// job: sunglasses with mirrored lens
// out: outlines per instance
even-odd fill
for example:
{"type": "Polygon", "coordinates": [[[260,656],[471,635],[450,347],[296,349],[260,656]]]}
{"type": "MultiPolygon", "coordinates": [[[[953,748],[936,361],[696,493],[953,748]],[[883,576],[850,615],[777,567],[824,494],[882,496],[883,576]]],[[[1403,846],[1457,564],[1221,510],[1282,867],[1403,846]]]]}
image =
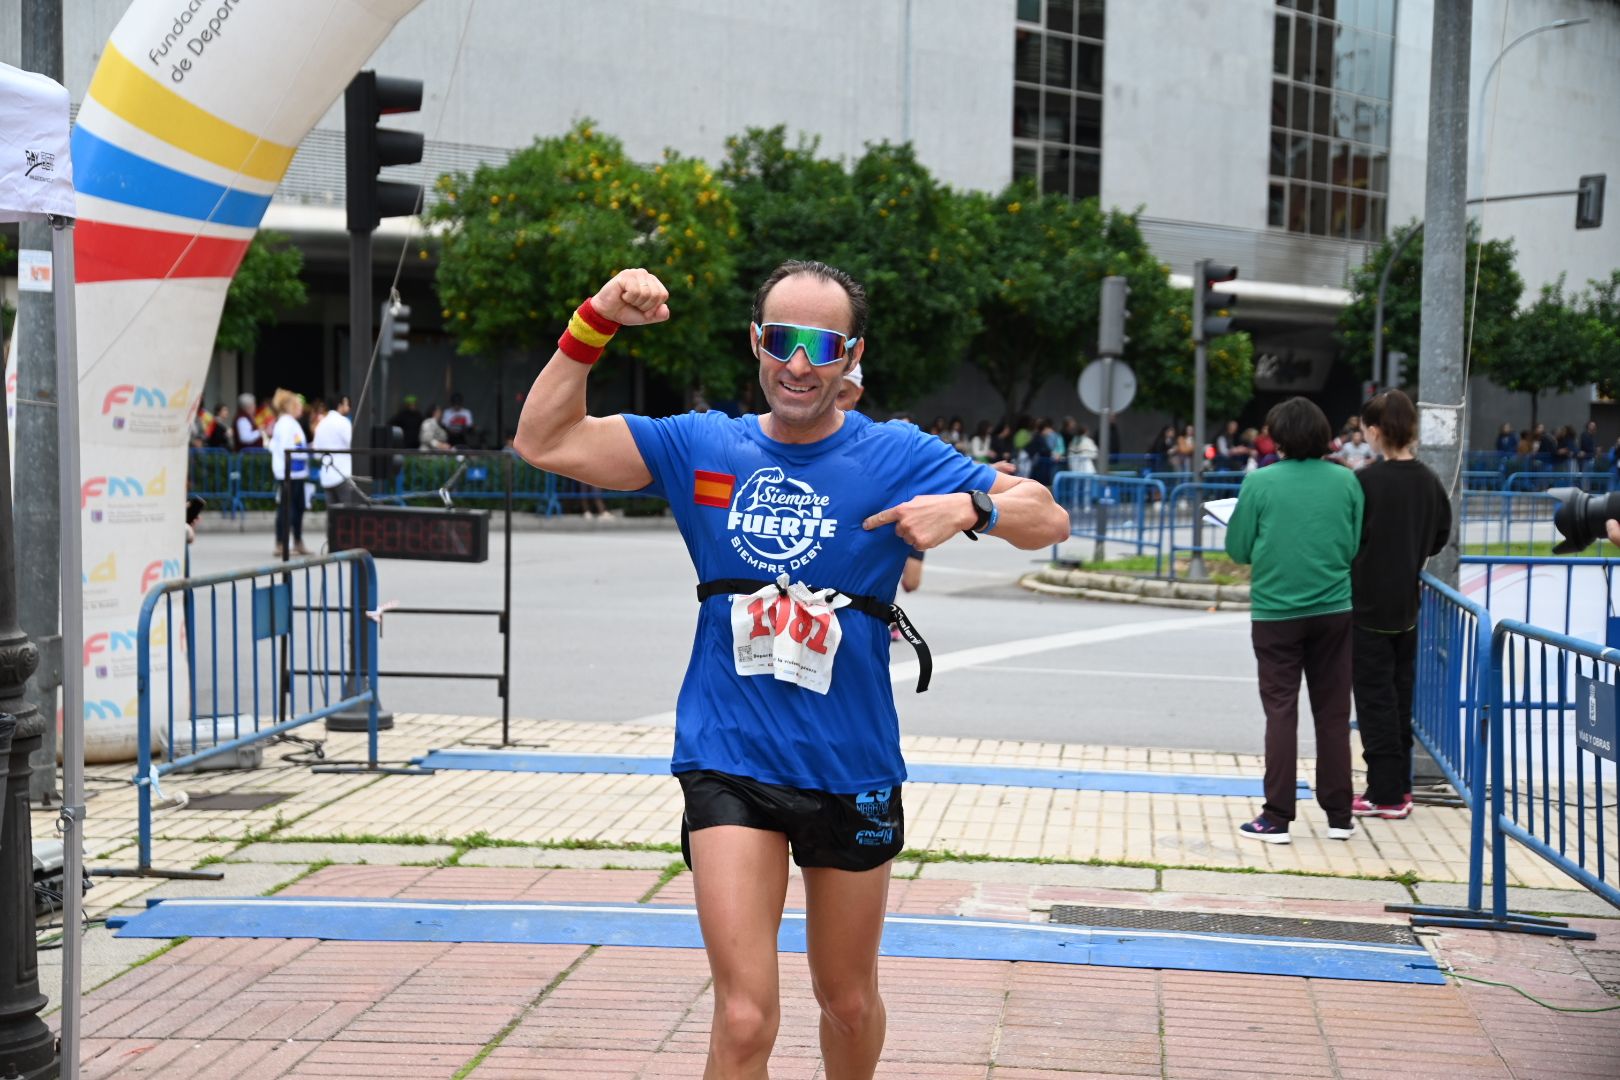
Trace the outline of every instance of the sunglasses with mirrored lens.
{"type": "Polygon", "coordinates": [[[844,336],[841,332],[815,327],[773,322],[754,326],[759,335],[760,347],[767,355],[784,364],[790,362],[795,352],[802,347],[810,364],[818,368],[849,357],[860,338],[844,336]]]}

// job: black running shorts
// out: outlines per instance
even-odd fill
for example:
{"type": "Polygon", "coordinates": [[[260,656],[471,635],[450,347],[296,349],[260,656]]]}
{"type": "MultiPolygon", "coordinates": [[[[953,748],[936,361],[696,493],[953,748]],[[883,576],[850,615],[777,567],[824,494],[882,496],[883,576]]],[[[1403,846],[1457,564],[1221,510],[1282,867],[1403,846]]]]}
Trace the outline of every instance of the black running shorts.
{"type": "Polygon", "coordinates": [[[894,858],[904,846],[903,814],[900,785],[851,795],[768,784],[745,777],[709,770],[698,770],[677,774],[686,799],[682,825],[682,851],[689,869],[692,865],[689,832],[720,825],[734,825],[784,833],[789,841],[794,861],[801,867],[826,867],[858,872],[874,869],[894,858]]]}

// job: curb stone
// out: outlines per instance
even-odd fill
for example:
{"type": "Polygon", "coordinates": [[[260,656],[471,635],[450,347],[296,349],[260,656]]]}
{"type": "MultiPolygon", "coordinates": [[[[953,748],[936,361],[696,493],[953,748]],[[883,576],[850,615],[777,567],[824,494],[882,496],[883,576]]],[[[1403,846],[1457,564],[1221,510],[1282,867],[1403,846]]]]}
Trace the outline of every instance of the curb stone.
{"type": "Polygon", "coordinates": [[[1027,590],[1053,595],[1157,606],[1206,610],[1239,611],[1249,610],[1249,587],[1245,585],[1223,585],[1165,580],[1139,576],[1050,566],[1023,576],[1018,583],[1027,590]]]}

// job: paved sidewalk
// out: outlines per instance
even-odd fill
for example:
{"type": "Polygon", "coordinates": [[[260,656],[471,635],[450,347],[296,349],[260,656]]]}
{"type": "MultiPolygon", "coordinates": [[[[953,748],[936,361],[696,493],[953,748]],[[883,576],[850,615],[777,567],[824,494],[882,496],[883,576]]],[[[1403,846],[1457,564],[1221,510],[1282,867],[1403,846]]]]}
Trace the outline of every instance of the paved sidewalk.
{"type": "MultiPolygon", "coordinates": [[[[669,1077],[700,1076],[712,1002],[703,955],[695,950],[196,939],[163,950],[96,929],[87,938],[84,1076],[89,1077],[669,1077]]],[[[1620,1013],[1554,1013],[1508,990],[1458,981],[1435,987],[1023,963],[893,959],[882,966],[891,1027],[882,1077],[1072,1080],[1082,1076],[1247,1077],[1612,1077],[1620,1073],[1620,1013]]],[[[679,790],[667,777],[458,772],[413,777],[312,774],[272,747],[260,772],[192,774],[164,782],[166,793],[278,793],[287,797],[256,811],[161,810],[154,864],[223,871],[223,882],[98,878],[86,901],[92,915],[138,911],[149,897],[291,895],[691,903],[691,880],[670,845],[678,838],[679,790]]],[[[909,855],[896,866],[891,909],[1043,923],[1055,902],[1399,923],[1382,905],[1414,899],[1451,903],[1467,873],[1464,811],[1422,806],[1408,822],[1373,822],[1349,844],[1324,841],[1319,809],[1305,804],[1290,848],[1241,841],[1234,829],[1258,810],[1258,799],[916,784],[906,788],[909,855]]],[[[1522,987],[1548,1003],[1590,1009],[1620,1002],[1620,915],[1519,850],[1510,854],[1516,908],[1568,914],[1600,936],[1589,944],[1451,930],[1423,938],[1440,960],[1461,972],[1522,987]]],[[[909,739],[909,760],[1259,776],[1260,759],[1236,755],[973,740],[909,739]]],[[[512,734],[521,747],[559,753],[667,754],[670,728],[515,720],[512,734]]],[[[87,825],[92,868],[133,862],[134,800],[123,768],[98,767],[87,825]]],[[[783,956],[784,1016],[772,1076],[817,1077],[816,1015],[802,956],[783,956]]],[[[382,742],[384,758],[400,762],[434,747],[488,746],[500,738],[494,719],[402,714],[382,742]]],[[[339,734],[326,743],[329,759],[358,758],[364,738],[339,734]]],[[[56,1005],[60,952],[42,953],[42,976],[56,1005]]],[[[803,904],[796,877],[788,904],[803,904]]]]}
{"type": "MultiPolygon", "coordinates": [[[[85,1077],[380,1077],[571,1078],[698,1077],[713,1001],[705,960],[698,950],[460,944],[202,940],[189,940],[95,991],[86,1001],[85,1077]]],[[[1085,1076],[1252,1077],[1613,1077],[1620,1066],[1620,1014],[1552,1013],[1507,990],[1473,984],[1397,986],[1297,978],[957,960],[888,959],[881,967],[891,1026],[881,1077],[1070,1080],[1085,1076]]],[[[690,877],[657,871],[331,865],[288,886],[283,895],[676,903],[690,903],[690,877]]],[[[1011,881],[972,881],[929,875],[893,883],[891,911],[1032,920],[1052,902],[1146,904],[1210,910],[1288,907],[1365,920],[1385,918],[1379,904],[1364,901],[1286,902],[1225,894],[1159,894],[1011,881]]],[[[1590,1008],[1618,1002],[1599,982],[1620,979],[1620,947],[1607,924],[1592,921],[1605,935],[1591,945],[1452,931],[1429,940],[1441,960],[1493,980],[1517,982],[1552,1004],[1590,1008]]],[[[783,955],[784,1007],[772,1076],[817,1077],[816,1011],[803,956],[783,955]]],[[[796,878],[788,905],[803,904],[796,878]]]]}
{"type": "MultiPolygon", "coordinates": [[[[907,844],[915,850],[972,856],[1393,878],[1435,883],[1467,881],[1468,816],[1461,808],[1421,807],[1406,821],[1365,820],[1350,843],[1325,840],[1325,819],[1313,802],[1302,802],[1290,846],[1263,845],[1240,838],[1237,827],[1259,813],[1259,798],[1055,790],[981,785],[911,784],[906,786],[907,844]]],[[[681,792],[666,776],[445,771],[426,777],[318,775],[280,760],[291,748],[270,748],[263,770],[245,773],[203,773],[165,779],[164,793],[275,792],[288,797],[261,810],[224,813],[187,809],[156,812],[154,864],[183,867],[226,856],[249,836],[273,835],[278,839],[395,839],[528,844],[667,845],[677,840],[681,792]]],[[[908,761],[1252,776],[1264,774],[1260,756],[1225,753],[930,737],[904,739],[908,761]]],[[[668,756],[674,736],[670,727],[513,720],[514,745],[554,752],[668,756]]],[[[127,766],[90,769],[111,783],[93,783],[86,830],[90,865],[122,865],[134,860],[135,802],[127,766]]],[[[400,764],[433,748],[494,745],[500,738],[499,721],[487,718],[402,714],[381,740],[383,758],[400,764]]],[[[1546,863],[1515,846],[1508,856],[1513,885],[1560,889],[1569,882],[1546,863]]],[[[103,881],[88,901],[99,910],[126,903],[154,887],[151,879],[103,881]]],[[[353,761],[364,755],[363,735],[335,735],[327,743],[328,759],[353,761]]],[[[36,813],[35,835],[48,835],[55,817],[36,813]]],[[[1311,778],[1315,762],[1302,760],[1299,776],[1311,778]]],[[[1611,833],[1608,850],[1620,850],[1620,837],[1611,833]]]]}

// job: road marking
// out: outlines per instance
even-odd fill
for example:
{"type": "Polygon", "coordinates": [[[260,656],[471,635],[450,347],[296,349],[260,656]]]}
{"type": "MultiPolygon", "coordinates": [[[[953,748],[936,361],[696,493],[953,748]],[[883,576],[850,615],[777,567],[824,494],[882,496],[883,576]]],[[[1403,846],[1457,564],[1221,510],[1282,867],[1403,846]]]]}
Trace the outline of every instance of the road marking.
{"type": "Polygon", "coordinates": [[[942,574],[991,578],[1005,582],[1010,585],[1016,585],[1016,581],[1008,581],[1006,572],[963,568],[942,565],[931,562],[925,562],[925,574],[942,574]]]}
{"type": "MultiPolygon", "coordinates": [[[[1249,623],[1249,613],[1224,614],[1207,614],[1113,625],[1008,641],[935,655],[933,659],[933,674],[1014,659],[1023,659],[1033,654],[1086,645],[1094,645],[1145,636],[1225,627],[1249,623]]],[[[891,682],[896,683],[915,682],[918,665],[914,659],[891,664],[891,682]]]]}
{"type": "MultiPolygon", "coordinates": [[[[1007,641],[933,655],[933,674],[967,668],[977,668],[1010,659],[1023,659],[1037,653],[1087,645],[1093,645],[1164,633],[1229,627],[1250,622],[1248,613],[1206,614],[1113,625],[1007,641]]],[[[891,683],[913,683],[917,676],[917,664],[914,659],[891,663],[891,683]]],[[[675,724],[675,712],[669,711],[636,718],[627,723],[666,726],[675,724]]],[[[1210,677],[1249,682],[1253,680],[1234,677],[1210,677]]],[[[1128,674],[1110,672],[1098,674],[1128,674]]]]}
{"type": "Polygon", "coordinates": [[[1140,678],[1169,681],[1205,681],[1255,684],[1256,676],[1242,676],[1205,674],[1125,671],[1115,670],[1012,666],[979,666],[971,669],[976,672],[997,672],[1128,678],[1140,678]]]}

